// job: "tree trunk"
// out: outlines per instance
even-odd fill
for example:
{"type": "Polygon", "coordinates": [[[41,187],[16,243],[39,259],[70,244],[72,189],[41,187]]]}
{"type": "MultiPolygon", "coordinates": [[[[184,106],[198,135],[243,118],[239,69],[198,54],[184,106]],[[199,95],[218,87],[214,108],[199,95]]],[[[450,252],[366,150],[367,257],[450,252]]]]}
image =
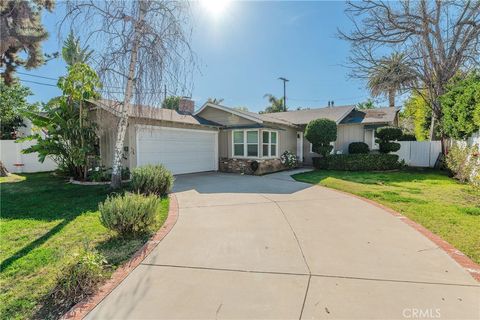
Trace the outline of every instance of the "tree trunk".
{"type": "Polygon", "coordinates": [[[2,161],[0,161],[0,177],[4,177],[8,175],[8,171],[4,165],[2,161]]]}
{"type": "Polygon", "coordinates": [[[135,74],[135,68],[138,57],[138,52],[140,41],[140,35],[146,10],[146,1],[140,1],[140,5],[139,16],[134,27],[134,38],[132,43],[132,47],[127,81],[125,91],[124,101],[121,107],[121,117],[118,124],[116,141],[115,145],[111,181],[111,188],[116,189],[121,188],[121,175],[122,163],[124,140],[128,123],[128,119],[130,108],[130,101],[132,97],[135,74]]]}
{"type": "Polygon", "coordinates": [[[394,89],[390,89],[388,92],[389,103],[389,107],[395,107],[395,91],[394,89]]]}

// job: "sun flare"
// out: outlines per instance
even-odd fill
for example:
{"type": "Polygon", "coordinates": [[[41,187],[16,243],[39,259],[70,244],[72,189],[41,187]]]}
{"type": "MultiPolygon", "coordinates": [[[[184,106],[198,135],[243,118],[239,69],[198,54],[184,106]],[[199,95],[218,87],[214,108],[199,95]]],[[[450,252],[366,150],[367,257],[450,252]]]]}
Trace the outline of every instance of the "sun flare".
{"type": "Polygon", "coordinates": [[[232,0],[200,0],[200,2],[203,8],[211,15],[215,17],[218,17],[223,15],[225,11],[228,7],[231,1],[232,0]]]}

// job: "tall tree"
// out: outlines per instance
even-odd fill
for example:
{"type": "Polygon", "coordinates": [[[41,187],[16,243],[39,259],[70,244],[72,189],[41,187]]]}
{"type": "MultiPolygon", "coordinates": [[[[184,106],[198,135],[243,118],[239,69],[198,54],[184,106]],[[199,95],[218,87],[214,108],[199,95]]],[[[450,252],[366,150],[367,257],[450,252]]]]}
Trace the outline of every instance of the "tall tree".
{"type": "Polygon", "coordinates": [[[69,24],[70,29],[83,31],[87,39],[94,41],[98,64],[97,68],[106,89],[102,95],[122,101],[119,111],[121,115],[117,129],[112,168],[112,188],[120,188],[123,147],[129,116],[132,112],[133,102],[138,106],[158,103],[162,98],[164,84],[183,90],[183,95],[188,95],[186,81],[194,62],[187,31],[189,14],[188,3],[181,1],[153,0],[136,1],[124,0],[109,1],[81,0],[72,0],[67,2],[66,20],[69,24]],[[109,88],[122,87],[121,92],[109,88]]]}
{"type": "Polygon", "coordinates": [[[388,2],[380,0],[368,0],[360,2],[349,2],[346,13],[354,25],[352,32],[345,32],[339,31],[340,37],[350,42],[352,46],[352,53],[350,60],[354,77],[367,78],[371,69],[378,65],[386,50],[405,53],[405,59],[415,72],[419,80],[415,88],[420,93],[426,92],[426,98],[433,114],[430,132],[430,138],[434,135],[435,122],[441,121],[442,113],[441,103],[439,98],[445,91],[445,86],[454,75],[461,69],[469,69],[479,64],[480,56],[480,1],[429,1],[425,0],[415,1],[396,1],[388,2]]]}
{"type": "Polygon", "coordinates": [[[480,73],[473,72],[466,75],[460,75],[452,79],[451,82],[447,87],[447,91],[441,98],[443,113],[442,131],[448,136],[457,139],[465,139],[469,137],[480,129],[480,124],[475,119],[475,115],[480,114],[480,73]]]}
{"type": "Polygon", "coordinates": [[[394,53],[389,56],[381,58],[376,65],[371,68],[368,77],[368,86],[371,92],[372,96],[376,97],[380,95],[387,95],[389,102],[389,107],[395,107],[395,97],[398,92],[412,87],[416,79],[416,75],[405,61],[405,55],[401,53],[394,53]]]}
{"type": "Polygon", "coordinates": [[[429,137],[429,128],[431,127],[432,111],[428,104],[428,101],[424,97],[426,96],[426,92],[420,93],[414,90],[406,101],[405,106],[400,115],[402,122],[407,122],[412,123],[413,131],[417,140],[420,141],[427,140],[429,137]]]}
{"type": "Polygon", "coordinates": [[[27,69],[34,68],[40,66],[44,63],[44,56],[41,48],[41,44],[49,35],[42,24],[41,19],[42,10],[53,11],[55,2],[54,0],[33,0],[29,1],[23,0],[2,0],[0,3],[0,67],[5,68],[2,73],[2,77],[7,85],[11,85],[14,80],[13,74],[18,66],[23,66],[27,69]],[[26,59],[20,56],[21,51],[26,53],[26,59]]]}
{"type": "Polygon", "coordinates": [[[77,38],[71,30],[66,40],[64,41],[62,49],[62,57],[69,66],[75,65],[73,64],[78,63],[88,63],[89,60],[94,51],[95,50],[89,50],[89,46],[82,47],[79,36],[77,38]]]}
{"type": "Polygon", "coordinates": [[[270,103],[270,106],[267,106],[264,111],[260,112],[261,113],[270,113],[281,112],[285,111],[284,109],[283,98],[278,98],[271,94],[266,94],[265,93],[264,98],[267,98],[269,103],[270,103]]]}
{"type": "Polygon", "coordinates": [[[178,110],[179,109],[180,99],[182,99],[178,96],[168,96],[162,103],[162,108],[174,110],[178,110]]]}

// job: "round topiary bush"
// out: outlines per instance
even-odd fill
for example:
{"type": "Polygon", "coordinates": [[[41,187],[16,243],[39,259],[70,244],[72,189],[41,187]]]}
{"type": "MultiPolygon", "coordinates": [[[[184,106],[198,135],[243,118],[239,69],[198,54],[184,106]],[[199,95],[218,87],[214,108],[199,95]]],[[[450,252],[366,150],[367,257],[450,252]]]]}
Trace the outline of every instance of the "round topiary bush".
{"type": "Polygon", "coordinates": [[[305,132],[305,137],[312,145],[312,150],[316,153],[326,156],[334,147],[329,143],[336,141],[337,137],[337,127],[336,122],[328,119],[320,118],[322,119],[318,119],[310,121],[306,127],[305,132]]]}
{"type": "Polygon", "coordinates": [[[159,164],[160,165],[147,165],[139,167],[133,169],[131,174],[132,178],[131,184],[134,191],[137,192],[148,195],[153,194],[160,196],[166,195],[171,189],[173,185],[174,178],[170,171],[166,169],[163,165],[159,164]]]}
{"type": "Polygon", "coordinates": [[[127,193],[123,195],[109,196],[104,202],[99,204],[99,210],[101,214],[100,220],[104,226],[119,233],[120,235],[125,236],[133,235],[147,231],[156,221],[156,216],[159,204],[159,200],[157,196],[153,195],[147,196],[141,194],[127,193]]]}
{"type": "Polygon", "coordinates": [[[403,133],[401,129],[397,127],[381,127],[376,130],[376,141],[379,145],[379,152],[386,153],[398,151],[401,147],[399,143],[391,142],[392,141],[398,141],[402,137],[403,133]]]}
{"type": "Polygon", "coordinates": [[[368,154],[370,150],[369,151],[369,147],[366,143],[362,142],[353,142],[349,144],[348,150],[349,154],[368,154]]]}

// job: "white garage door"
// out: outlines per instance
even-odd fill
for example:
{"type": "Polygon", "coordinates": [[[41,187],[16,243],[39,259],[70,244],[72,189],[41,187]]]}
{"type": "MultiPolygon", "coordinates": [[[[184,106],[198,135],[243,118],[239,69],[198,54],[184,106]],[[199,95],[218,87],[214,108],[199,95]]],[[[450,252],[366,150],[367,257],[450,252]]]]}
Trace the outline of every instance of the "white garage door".
{"type": "Polygon", "coordinates": [[[137,166],[148,164],[163,164],[174,174],[180,174],[197,172],[218,170],[218,135],[217,131],[196,130],[149,126],[137,126],[137,166]]]}

